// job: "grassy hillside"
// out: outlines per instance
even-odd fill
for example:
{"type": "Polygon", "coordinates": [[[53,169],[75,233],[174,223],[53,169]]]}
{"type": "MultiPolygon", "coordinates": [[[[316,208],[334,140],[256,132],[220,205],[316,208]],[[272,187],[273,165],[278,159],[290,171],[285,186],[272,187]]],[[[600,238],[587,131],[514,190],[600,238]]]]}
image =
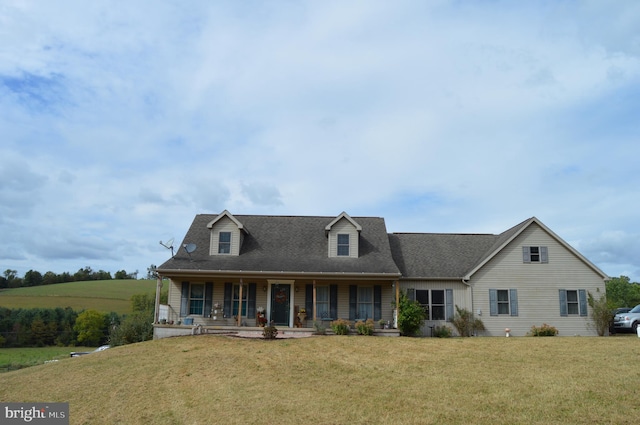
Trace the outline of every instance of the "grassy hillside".
{"type": "Polygon", "coordinates": [[[121,314],[130,312],[130,299],[132,295],[143,293],[155,294],[156,280],[104,280],[98,281],[72,282],[23,288],[8,289],[0,291],[0,306],[11,308],[41,308],[70,307],[75,310],[92,309],[104,312],[109,312],[113,311],[121,314]]]}
{"type": "Polygon", "coordinates": [[[477,424],[634,424],[640,415],[635,385],[640,379],[637,361],[640,355],[640,344],[637,337],[628,335],[619,337],[479,338],[460,339],[356,337],[318,337],[273,341],[237,339],[223,336],[202,336],[171,338],[113,348],[104,352],[42,365],[0,375],[0,401],[49,401],[70,402],[70,424],[196,424],[215,423],[238,424],[440,424],[444,423],[477,424]]]}

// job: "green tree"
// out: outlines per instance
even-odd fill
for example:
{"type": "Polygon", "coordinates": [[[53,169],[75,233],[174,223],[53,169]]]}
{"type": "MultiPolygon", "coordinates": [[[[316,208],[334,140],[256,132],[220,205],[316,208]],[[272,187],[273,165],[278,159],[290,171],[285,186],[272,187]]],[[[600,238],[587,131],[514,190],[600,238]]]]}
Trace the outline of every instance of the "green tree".
{"type": "Polygon", "coordinates": [[[410,300],[405,292],[401,292],[399,300],[398,317],[398,327],[402,334],[408,336],[413,336],[419,334],[422,324],[426,317],[425,312],[421,305],[416,301],[410,300]]]}
{"type": "Polygon", "coordinates": [[[36,316],[33,320],[31,324],[31,332],[32,344],[38,347],[42,347],[48,344],[47,338],[48,336],[47,327],[45,323],[40,316],[36,316]]]}
{"type": "Polygon", "coordinates": [[[73,280],[76,281],[86,281],[91,280],[93,272],[91,268],[88,266],[84,267],[86,268],[80,269],[73,275],[73,280]]]}
{"type": "Polygon", "coordinates": [[[45,285],[54,284],[59,282],[58,278],[59,279],[57,274],[51,271],[48,271],[44,274],[42,284],[45,285]]]}
{"type": "Polygon", "coordinates": [[[25,273],[23,280],[23,286],[28,286],[26,287],[35,286],[39,286],[43,284],[43,277],[40,272],[32,270],[30,270],[25,273]]]}
{"type": "Polygon", "coordinates": [[[620,307],[633,307],[636,305],[640,304],[640,285],[636,283],[631,283],[629,277],[625,276],[611,278],[606,284],[606,292],[608,301],[613,308],[620,307]]]}
{"type": "Polygon", "coordinates": [[[146,293],[138,294],[132,295],[130,300],[131,304],[132,311],[136,312],[149,311],[155,311],[155,297],[146,293]]]}
{"type": "Polygon", "coordinates": [[[129,277],[129,276],[125,270],[120,270],[115,273],[115,279],[128,279],[129,277]]]}
{"type": "Polygon", "coordinates": [[[157,277],[157,266],[153,264],[151,264],[147,269],[147,274],[146,278],[149,279],[156,279],[157,277]]]}
{"type": "Polygon", "coordinates": [[[107,325],[105,315],[95,310],[87,310],[79,314],[75,322],[74,329],[78,335],[77,339],[79,343],[89,346],[98,346],[103,341],[107,325]]]}
{"type": "Polygon", "coordinates": [[[109,343],[114,346],[122,345],[151,340],[153,337],[153,310],[149,311],[137,311],[124,317],[120,324],[111,328],[109,336],[109,343]]]}

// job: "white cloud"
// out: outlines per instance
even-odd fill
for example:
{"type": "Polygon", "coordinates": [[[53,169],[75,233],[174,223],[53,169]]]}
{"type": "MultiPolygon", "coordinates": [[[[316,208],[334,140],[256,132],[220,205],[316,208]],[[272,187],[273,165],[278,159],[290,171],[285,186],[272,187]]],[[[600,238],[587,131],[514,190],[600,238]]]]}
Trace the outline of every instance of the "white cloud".
{"type": "Polygon", "coordinates": [[[389,231],[500,232],[534,214],[613,276],[624,270],[640,281],[640,265],[633,254],[639,178],[635,175],[640,85],[639,8],[631,3],[486,3],[441,1],[281,3],[196,2],[185,4],[138,2],[114,7],[108,2],[42,4],[16,0],[0,7],[0,127],[4,130],[0,158],[0,229],[15,247],[0,266],[25,271],[31,268],[73,271],[90,263],[93,269],[142,269],[168,257],[158,240],[181,239],[195,214],[219,212],[281,214],[349,214],[385,216],[389,231]],[[609,232],[620,232],[618,238],[602,237],[609,232]]]}

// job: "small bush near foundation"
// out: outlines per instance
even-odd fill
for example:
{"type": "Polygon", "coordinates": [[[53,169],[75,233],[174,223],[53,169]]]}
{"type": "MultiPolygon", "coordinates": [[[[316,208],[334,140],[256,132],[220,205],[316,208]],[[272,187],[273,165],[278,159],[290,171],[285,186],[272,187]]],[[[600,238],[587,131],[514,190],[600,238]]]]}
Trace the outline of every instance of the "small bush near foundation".
{"type": "Polygon", "coordinates": [[[326,328],[322,322],[316,321],[313,325],[315,330],[315,334],[318,335],[326,335],[326,328]]]}
{"type": "Polygon", "coordinates": [[[403,336],[414,336],[419,334],[421,326],[426,318],[425,311],[421,305],[417,301],[409,299],[406,292],[401,292],[399,300],[399,308],[397,326],[403,336]]]}
{"type": "Polygon", "coordinates": [[[558,333],[558,329],[546,323],[539,327],[535,326],[535,325],[531,327],[531,331],[530,332],[531,336],[556,336],[558,333]]]}
{"type": "Polygon", "coordinates": [[[456,305],[456,312],[455,316],[451,321],[453,325],[456,329],[461,337],[468,337],[476,335],[477,333],[485,330],[485,327],[483,323],[480,319],[474,317],[473,313],[466,309],[460,307],[456,305]]]}
{"type": "Polygon", "coordinates": [[[433,332],[432,336],[434,337],[443,338],[447,338],[451,337],[452,333],[452,329],[447,326],[444,325],[440,326],[436,326],[433,328],[433,332]]]}
{"type": "Polygon", "coordinates": [[[271,325],[269,326],[265,326],[263,329],[263,335],[264,339],[276,339],[278,332],[277,328],[275,326],[271,325]]]}
{"type": "Polygon", "coordinates": [[[338,319],[331,322],[330,326],[333,332],[337,335],[349,335],[350,325],[349,321],[342,319],[338,319]]]}
{"type": "Polygon", "coordinates": [[[374,321],[371,319],[367,319],[365,322],[361,321],[356,322],[355,327],[357,331],[357,333],[361,335],[365,335],[369,336],[373,335],[374,329],[374,321]]]}

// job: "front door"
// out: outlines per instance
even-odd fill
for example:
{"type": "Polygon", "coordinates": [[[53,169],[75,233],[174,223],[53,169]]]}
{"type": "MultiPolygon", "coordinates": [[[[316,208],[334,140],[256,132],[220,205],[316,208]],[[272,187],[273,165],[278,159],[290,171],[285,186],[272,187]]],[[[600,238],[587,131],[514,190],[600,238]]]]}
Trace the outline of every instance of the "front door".
{"type": "Polygon", "coordinates": [[[289,326],[290,314],[290,298],[291,286],[288,284],[272,284],[271,311],[271,319],[276,326],[289,326]]]}

